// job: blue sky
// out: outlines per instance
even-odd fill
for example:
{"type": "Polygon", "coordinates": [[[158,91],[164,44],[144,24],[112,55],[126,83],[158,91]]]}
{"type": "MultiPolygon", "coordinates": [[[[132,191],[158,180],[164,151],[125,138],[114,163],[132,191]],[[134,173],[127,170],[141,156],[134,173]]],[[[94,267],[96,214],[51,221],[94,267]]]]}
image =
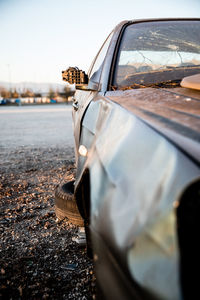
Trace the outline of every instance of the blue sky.
{"type": "Polygon", "coordinates": [[[29,81],[34,82],[52,82],[61,83],[61,71],[70,66],[77,66],[86,71],[89,69],[90,64],[106,37],[114,27],[121,21],[127,19],[173,17],[200,17],[200,0],[119,0],[100,0],[102,1],[89,0],[0,0],[0,81],[15,82],[29,81]]]}

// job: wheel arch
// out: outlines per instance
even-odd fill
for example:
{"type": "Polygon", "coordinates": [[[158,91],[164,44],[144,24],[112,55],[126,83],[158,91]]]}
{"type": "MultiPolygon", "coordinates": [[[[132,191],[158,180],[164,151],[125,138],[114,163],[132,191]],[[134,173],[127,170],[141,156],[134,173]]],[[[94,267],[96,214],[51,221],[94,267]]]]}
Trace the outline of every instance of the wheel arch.
{"type": "Polygon", "coordinates": [[[80,213],[83,219],[89,221],[90,217],[90,172],[88,168],[84,171],[84,172],[78,184],[75,188],[74,194],[77,205],[80,213]]]}
{"type": "Polygon", "coordinates": [[[197,241],[199,234],[200,222],[199,218],[200,204],[200,177],[198,179],[189,184],[184,190],[181,195],[178,206],[176,209],[178,241],[180,254],[180,278],[183,296],[184,296],[184,299],[190,299],[191,295],[195,297],[196,294],[199,288],[198,277],[193,275],[194,268],[198,269],[200,265],[200,261],[199,256],[200,247],[197,241]]]}

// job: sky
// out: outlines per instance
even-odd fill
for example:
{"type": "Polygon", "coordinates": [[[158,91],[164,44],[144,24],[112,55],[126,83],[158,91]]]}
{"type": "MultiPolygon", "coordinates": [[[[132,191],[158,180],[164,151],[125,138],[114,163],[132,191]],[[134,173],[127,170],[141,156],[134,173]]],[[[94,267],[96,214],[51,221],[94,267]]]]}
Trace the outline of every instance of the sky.
{"type": "Polygon", "coordinates": [[[61,71],[66,69],[70,66],[77,66],[81,69],[87,72],[92,61],[107,36],[118,23],[124,20],[129,20],[145,18],[180,17],[200,17],[200,0],[99,0],[101,1],[90,0],[0,0],[0,81],[16,83],[23,82],[37,82],[62,83],[61,71]]]}

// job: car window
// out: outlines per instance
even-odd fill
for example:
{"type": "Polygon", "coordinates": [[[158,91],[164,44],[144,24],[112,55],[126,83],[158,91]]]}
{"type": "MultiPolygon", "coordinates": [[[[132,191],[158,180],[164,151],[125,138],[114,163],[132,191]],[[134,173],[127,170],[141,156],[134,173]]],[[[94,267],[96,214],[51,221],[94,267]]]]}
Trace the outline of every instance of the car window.
{"type": "Polygon", "coordinates": [[[200,72],[200,21],[157,21],[155,22],[148,22],[128,25],[125,31],[120,46],[116,64],[113,85],[119,87],[124,87],[128,86],[137,87],[141,87],[157,83],[169,81],[179,80],[186,76],[200,72]]]}
{"type": "Polygon", "coordinates": [[[113,35],[113,32],[111,32],[111,33],[106,40],[98,53],[95,59],[89,72],[89,79],[94,82],[97,83],[99,82],[103,65],[105,56],[106,56],[107,51],[111,40],[113,35]]]}

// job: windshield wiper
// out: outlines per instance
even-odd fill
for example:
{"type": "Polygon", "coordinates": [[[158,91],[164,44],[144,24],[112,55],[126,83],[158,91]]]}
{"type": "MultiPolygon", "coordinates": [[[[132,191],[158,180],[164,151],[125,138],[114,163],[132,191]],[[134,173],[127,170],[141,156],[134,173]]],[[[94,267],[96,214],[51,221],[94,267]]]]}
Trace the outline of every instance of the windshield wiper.
{"type": "Polygon", "coordinates": [[[127,86],[123,86],[123,87],[112,86],[112,90],[124,90],[133,89],[146,88],[150,87],[157,88],[173,88],[179,86],[181,81],[180,79],[176,80],[171,80],[162,82],[146,84],[141,84],[135,83],[127,86]]]}
{"type": "Polygon", "coordinates": [[[156,83],[152,84],[151,87],[160,88],[173,88],[179,86],[180,86],[180,84],[181,80],[179,79],[177,80],[172,80],[156,83]]]}

